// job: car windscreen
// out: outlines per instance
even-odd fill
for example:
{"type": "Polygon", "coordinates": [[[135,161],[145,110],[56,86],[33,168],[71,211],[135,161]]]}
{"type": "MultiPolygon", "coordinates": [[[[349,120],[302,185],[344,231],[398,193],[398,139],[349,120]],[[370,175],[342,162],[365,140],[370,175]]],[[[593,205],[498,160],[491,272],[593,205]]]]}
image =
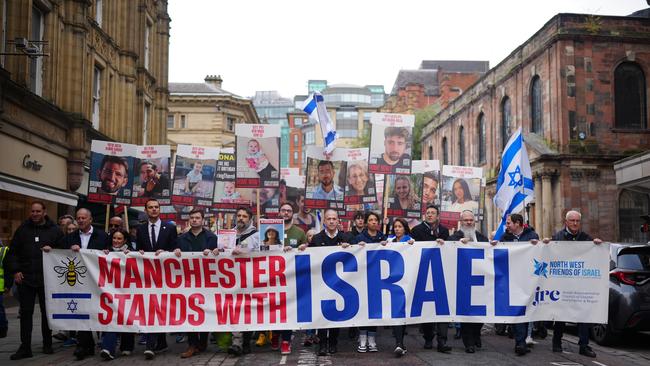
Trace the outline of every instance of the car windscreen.
{"type": "Polygon", "coordinates": [[[625,269],[633,270],[650,271],[650,246],[646,247],[628,248],[623,249],[619,252],[618,259],[618,268],[625,269]]]}

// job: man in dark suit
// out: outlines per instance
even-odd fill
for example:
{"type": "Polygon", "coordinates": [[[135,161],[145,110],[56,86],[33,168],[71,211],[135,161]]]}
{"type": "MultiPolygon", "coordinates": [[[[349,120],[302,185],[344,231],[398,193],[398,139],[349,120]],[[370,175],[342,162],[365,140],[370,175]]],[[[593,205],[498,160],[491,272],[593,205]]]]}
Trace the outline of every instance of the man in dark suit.
{"type": "MultiPolygon", "coordinates": [[[[90,211],[85,208],[80,208],[76,214],[76,218],[78,230],[66,235],[59,246],[63,249],[70,249],[77,252],[81,249],[87,249],[102,250],[110,247],[110,243],[108,234],[102,230],[92,226],[93,219],[90,211]]],[[[78,344],[74,354],[77,360],[81,360],[88,356],[94,355],[95,342],[91,331],[80,331],[78,334],[78,344]]]]}
{"type": "MultiPolygon", "coordinates": [[[[147,222],[138,226],[136,239],[137,249],[141,252],[154,252],[158,255],[165,251],[173,251],[177,246],[177,231],[176,226],[170,223],[163,223],[160,219],[160,203],[155,199],[149,199],[145,205],[145,210],[148,217],[147,222]]],[[[156,352],[163,352],[167,350],[166,333],[160,333],[158,334],[150,334],[146,335],[146,345],[144,354],[146,359],[153,359],[156,352]]]]}

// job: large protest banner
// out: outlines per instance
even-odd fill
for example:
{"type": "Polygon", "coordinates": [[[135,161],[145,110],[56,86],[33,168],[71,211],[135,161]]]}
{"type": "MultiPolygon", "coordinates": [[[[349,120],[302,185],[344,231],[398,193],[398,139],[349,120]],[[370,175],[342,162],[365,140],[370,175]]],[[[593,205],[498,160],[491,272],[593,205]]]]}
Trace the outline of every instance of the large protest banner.
{"type": "Polygon", "coordinates": [[[170,165],[171,153],[169,145],[147,145],[143,146],[136,146],[136,154],[132,206],[144,206],[147,200],[151,198],[158,200],[161,206],[170,205],[171,188],[170,169],[170,165]]]}
{"type": "Polygon", "coordinates": [[[91,155],[88,194],[88,201],[102,203],[127,205],[131,204],[134,171],[134,161],[136,153],[136,145],[105,141],[92,140],[91,145],[91,155]]]}
{"type": "Polygon", "coordinates": [[[111,253],[106,255],[101,251],[82,250],[78,252],[57,249],[43,255],[43,265],[49,324],[53,329],[134,332],[167,332],[302,329],[443,322],[517,323],[548,320],[594,323],[607,323],[609,283],[609,244],[595,245],[591,242],[553,242],[546,244],[509,243],[500,245],[420,242],[411,245],[402,243],[372,244],[344,249],[335,247],[308,248],[305,252],[260,252],[239,256],[185,253],[179,258],[168,252],[156,256],[152,253],[111,253]]]}
{"type": "Polygon", "coordinates": [[[411,174],[412,158],[413,130],[415,118],[414,115],[386,113],[377,113],[373,112],[371,115],[371,135],[369,161],[369,172],[377,174],[411,174]]]}

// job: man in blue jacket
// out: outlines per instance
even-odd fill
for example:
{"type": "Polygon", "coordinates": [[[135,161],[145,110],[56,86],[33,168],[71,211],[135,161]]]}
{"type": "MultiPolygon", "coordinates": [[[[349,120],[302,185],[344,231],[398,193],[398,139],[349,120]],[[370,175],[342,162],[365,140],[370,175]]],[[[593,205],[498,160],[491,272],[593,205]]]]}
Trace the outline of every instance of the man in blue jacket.
{"type": "MultiPolygon", "coordinates": [[[[215,234],[203,227],[204,215],[204,211],[200,209],[193,209],[189,215],[190,230],[179,236],[177,240],[177,248],[173,251],[177,257],[181,256],[182,252],[201,252],[206,256],[212,252],[215,256],[219,254],[217,247],[217,237],[215,234]]],[[[189,358],[203,351],[207,348],[207,344],[209,332],[191,332],[187,334],[188,338],[188,347],[186,351],[181,354],[181,358],[189,358]]]]}

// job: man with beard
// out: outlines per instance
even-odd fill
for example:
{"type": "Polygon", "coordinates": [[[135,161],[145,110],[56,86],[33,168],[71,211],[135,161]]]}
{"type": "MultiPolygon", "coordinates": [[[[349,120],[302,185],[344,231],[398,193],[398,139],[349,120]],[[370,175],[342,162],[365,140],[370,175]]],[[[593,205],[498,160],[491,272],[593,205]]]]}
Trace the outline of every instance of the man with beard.
{"type": "MultiPolygon", "coordinates": [[[[436,241],[442,245],[449,237],[449,230],[439,223],[439,210],[437,206],[433,205],[429,205],[426,209],[423,222],[415,227],[411,230],[411,237],[416,241],[436,241]]],[[[424,349],[433,349],[433,343],[434,334],[433,330],[435,325],[437,332],[437,351],[443,353],[447,353],[451,351],[451,347],[446,345],[448,328],[448,323],[426,323],[422,325],[423,335],[425,340],[424,349]]]]}
{"type": "MultiPolygon", "coordinates": [[[[466,210],[461,213],[460,218],[461,224],[460,228],[448,239],[452,241],[459,241],[465,244],[472,242],[489,242],[488,238],[475,229],[475,217],[472,211],[466,210]]],[[[482,323],[461,323],[460,332],[466,352],[469,353],[475,353],[476,348],[482,348],[482,343],[480,337],[480,332],[483,325],[482,323]]]]}
{"type": "Polygon", "coordinates": [[[100,165],[101,168],[97,172],[101,185],[100,192],[112,195],[117,195],[120,190],[128,184],[128,164],[125,158],[119,157],[117,156],[105,155],[100,165]]]}
{"type": "Polygon", "coordinates": [[[408,129],[401,127],[387,127],[384,131],[384,138],[385,136],[384,145],[385,151],[378,160],[376,164],[403,167],[410,167],[411,163],[411,156],[405,153],[407,147],[407,143],[409,135],[408,129]]]}
{"type": "Polygon", "coordinates": [[[316,219],[312,213],[310,208],[305,207],[304,201],[305,197],[303,193],[301,192],[296,199],[296,203],[298,207],[298,213],[294,214],[293,219],[293,223],[298,226],[302,229],[306,231],[315,228],[316,224],[316,219]]]}
{"type": "Polygon", "coordinates": [[[437,178],[431,172],[423,174],[423,199],[422,206],[425,207],[436,203],[437,195],[437,190],[439,183],[437,178]]]}
{"type": "Polygon", "coordinates": [[[158,167],[153,163],[149,161],[143,161],[140,165],[141,191],[139,196],[146,197],[157,197],[162,196],[164,190],[169,190],[170,182],[167,176],[158,171],[158,167]]]}
{"type": "Polygon", "coordinates": [[[288,202],[284,202],[280,207],[280,216],[284,221],[284,232],[285,236],[284,241],[285,250],[289,250],[292,248],[298,248],[300,245],[307,244],[307,238],[305,232],[296,225],[293,224],[293,205],[288,202]]]}
{"type": "Polygon", "coordinates": [[[32,351],[31,347],[34,307],[37,296],[40,307],[41,317],[41,329],[43,340],[43,354],[53,354],[51,330],[48,325],[45,303],[44,278],[42,256],[42,251],[48,251],[57,245],[63,237],[63,233],[56,224],[47,217],[45,205],[41,201],[36,201],[31,204],[30,218],[21,224],[15,232],[13,236],[6,260],[8,273],[13,276],[14,280],[18,287],[18,293],[20,321],[20,346],[16,353],[10,356],[10,360],[18,360],[32,357],[32,351]]]}
{"type": "Polygon", "coordinates": [[[319,184],[314,191],[312,198],[315,199],[343,201],[343,192],[341,188],[333,182],[335,172],[333,163],[327,160],[323,160],[318,163],[318,174],[319,184]]]}

